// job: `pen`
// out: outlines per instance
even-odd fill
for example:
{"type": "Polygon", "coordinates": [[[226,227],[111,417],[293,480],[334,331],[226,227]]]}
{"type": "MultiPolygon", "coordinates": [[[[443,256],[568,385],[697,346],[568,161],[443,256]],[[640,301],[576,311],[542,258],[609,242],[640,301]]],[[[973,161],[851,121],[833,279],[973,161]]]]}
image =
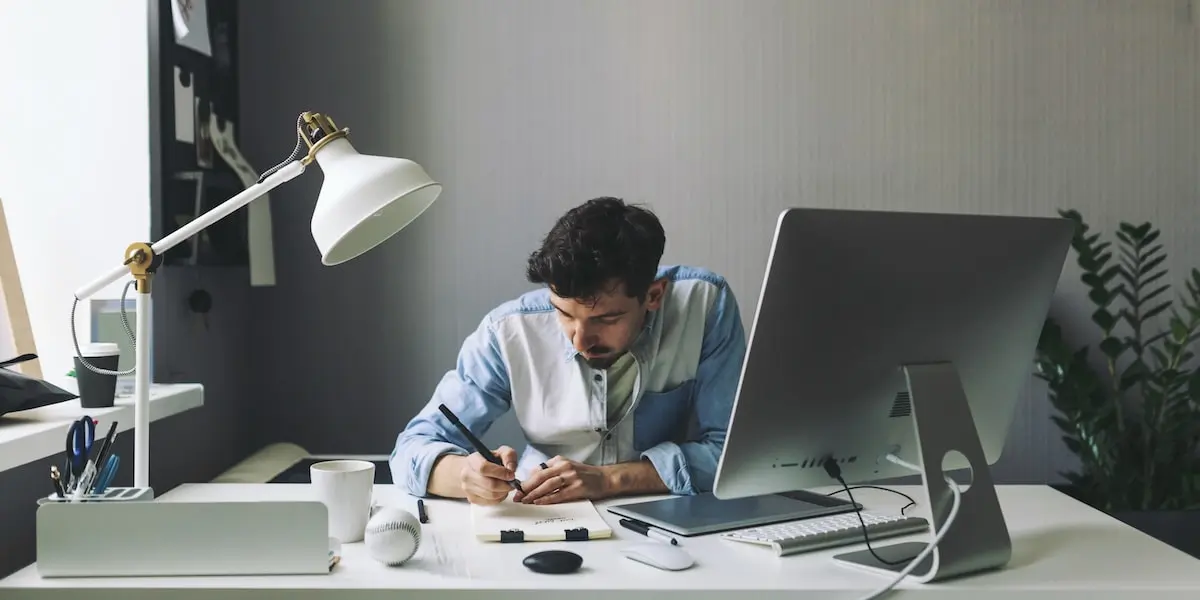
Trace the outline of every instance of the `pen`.
{"type": "MultiPolygon", "coordinates": [[[[463,425],[450,409],[443,404],[439,404],[439,409],[459,430],[464,436],[484,458],[490,462],[499,466],[504,467],[503,463],[477,438],[463,425]]],[[[518,491],[525,493],[516,479],[508,481],[508,484],[518,491]]]]}
{"type": "Polygon", "coordinates": [[[428,522],[428,519],[424,503],[422,499],[417,499],[417,503],[418,513],[419,522],[423,524],[428,522]]]}
{"type": "Polygon", "coordinates": [[[58,468],[54,464],[50,468],[50,474],[56,494],[58,498],[65,498],[64,490],[61,482],[58,468]]]}
{"type": "Polygon", "coordinates": [[[113,449],[113,440],[116,436],[116,421],[113,421],[113,424],[108,426],[108,432],[100,444],[100,450],[96,455],[96,469],[104,469],[104,462],[108,457],[108,451],[113,449]]]}
{"type": "Polygon", "coordinates": [[[629,519],[623,518],[618,522],[624,527],[631,530],[651,538],[673,545],[678,545],[677,540],[670,535],[658,529],[643,523],[629,519]]]}

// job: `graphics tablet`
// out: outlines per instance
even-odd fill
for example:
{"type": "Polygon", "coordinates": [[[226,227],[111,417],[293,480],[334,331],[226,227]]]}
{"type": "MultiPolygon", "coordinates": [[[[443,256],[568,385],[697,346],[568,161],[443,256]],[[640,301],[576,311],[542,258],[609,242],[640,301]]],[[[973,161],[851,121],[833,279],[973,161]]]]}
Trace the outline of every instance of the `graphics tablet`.
{"type": "Polygon", "coordinates": [[[818,517],[849,512],[861,507],[841,499],[808,492],[788,492],[786,493],[722,500],[709,493],[612,506],[608,507],[608,511],[619,516],[646,523],[681,536],[693,536],[758,526],[773,523],[818,517]]]}

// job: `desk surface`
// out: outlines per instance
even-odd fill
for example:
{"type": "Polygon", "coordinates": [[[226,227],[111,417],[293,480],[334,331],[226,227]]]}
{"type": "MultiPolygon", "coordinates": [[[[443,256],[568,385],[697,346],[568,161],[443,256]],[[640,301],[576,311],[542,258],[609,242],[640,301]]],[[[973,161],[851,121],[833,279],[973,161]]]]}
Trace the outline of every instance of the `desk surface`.
{"type": "MultiPolygon", "coordinates": [[[[696,567],[680,572],[661,571],[626,559],[616,551],[622,544],[646,539],[620,527],[601,502],[598,507],[613,526],[614,538],[603,541],[506,544],[477,542],[470,534],[468,506],[460,501],[436,500],[426,502],[429,519],[418,554],[404,566],[389,568],[370,559],[361,543],[343,545],[341,564],[328,576],[41,579],[34,564],[0,581],[0,598],[65,597],[72,591],[85,591],[89,600],[101,597],[128,598],[279,597],[396,598],[396,590],[421,590],[425,596],[486,598],[577,595],[630,597],[675,595],[728,597],[731,592],[750,592],[761,597],[796,598],[796,591],[811,591],[804,596],[859,597],[887,583],[887,577],[837,564],[830,557],[861,545],[776,558],[769,548],[723,540],[713,535],[680,539],[681,545],[696,558],[696,567]],[[584,557],[584,569],[571,575],[538,575],[522,567],[521,560],[532,552],[554,548],[570,549],[584,557]]],[[[1155,591],[1154,597],[1200,597],[1200,564],[1197,560],[1122,523],[1045,486],[999,486],[998,493],[1013,538],[1014,554],[1008,569],[940,584],[900,584],[899,589],[951,593],[954,598],[970,592],[971,599],[1031,591],[1076,592],[1081,597],[1108,597],[1106,591],[1125,597],[1137,592],[1155,591]]],[[[313,499],[310,486],[303,484],[203,484],[180,486],[157,501],[247,499],[313,499]]],[[[904,501],[887,492],[865,489],[856,492],[855,498],[872,510],[896,512],[904,501]]],[[[415,500],[389,486],[377,486],[376,501],[415,509],[415,500]]],[[[920,501],[909,513],[926,515],[917,487],[897,486],[920,501]]]]}

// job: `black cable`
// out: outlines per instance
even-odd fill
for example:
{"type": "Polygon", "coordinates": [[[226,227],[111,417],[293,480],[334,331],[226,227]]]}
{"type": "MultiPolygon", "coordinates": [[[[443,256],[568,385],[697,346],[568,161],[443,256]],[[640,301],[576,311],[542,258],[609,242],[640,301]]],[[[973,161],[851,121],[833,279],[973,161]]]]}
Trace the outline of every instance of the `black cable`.
{"type": "Polygon", "coordinates": [[[900,496],[908,500],[908,504],[904,505],[900,510],[901,514],[905,516],[905,511],[909,508],[916,505],[915,500],[910,496],[897,490],[881,486],[863,484],[846,487],[845,489],[828,493],[826,496],[832,496],[843,493],[849,494],[849,490],[858,489],[874,489],[889,492],[900,496]]]}
{"type": "MultiPolygon", "coordinates": [[[[861,509],[854,499],[849,486],[841,475],[840,468],[832,458],[828,458],[823,462],[823,467],[830,476],[835,479],[843,486],[843,491],[848,495],[850,503],[855,507],[855,512],[858,517],[865,542],[868,550],[873,557],[880,562],[886,565],[892,566],[904,564],[910,561],[905,560],[899,561],[889,561],[879,556],[871,546],[868,533],[867,527],[861,515],[861,509]]],[[[910,502],[913,500],[909,498],[910,502]]]]}

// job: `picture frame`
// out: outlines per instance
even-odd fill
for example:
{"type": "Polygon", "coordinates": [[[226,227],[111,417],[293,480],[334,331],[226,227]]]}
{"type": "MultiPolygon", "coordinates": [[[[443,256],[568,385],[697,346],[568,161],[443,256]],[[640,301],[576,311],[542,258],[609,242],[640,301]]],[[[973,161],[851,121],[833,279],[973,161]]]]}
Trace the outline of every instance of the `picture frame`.
{"type": "MultiPolygon", "coordinates": [[[[3,199],[0,199],[0,360],[7,360],[23,354],[37,354],[31,322],[21,284],[19,272],[3,207],[3,199]]],[[[39,379],[43,378],[40,363],[37,359],[11,366],[26,376],[39,379]]]]}

